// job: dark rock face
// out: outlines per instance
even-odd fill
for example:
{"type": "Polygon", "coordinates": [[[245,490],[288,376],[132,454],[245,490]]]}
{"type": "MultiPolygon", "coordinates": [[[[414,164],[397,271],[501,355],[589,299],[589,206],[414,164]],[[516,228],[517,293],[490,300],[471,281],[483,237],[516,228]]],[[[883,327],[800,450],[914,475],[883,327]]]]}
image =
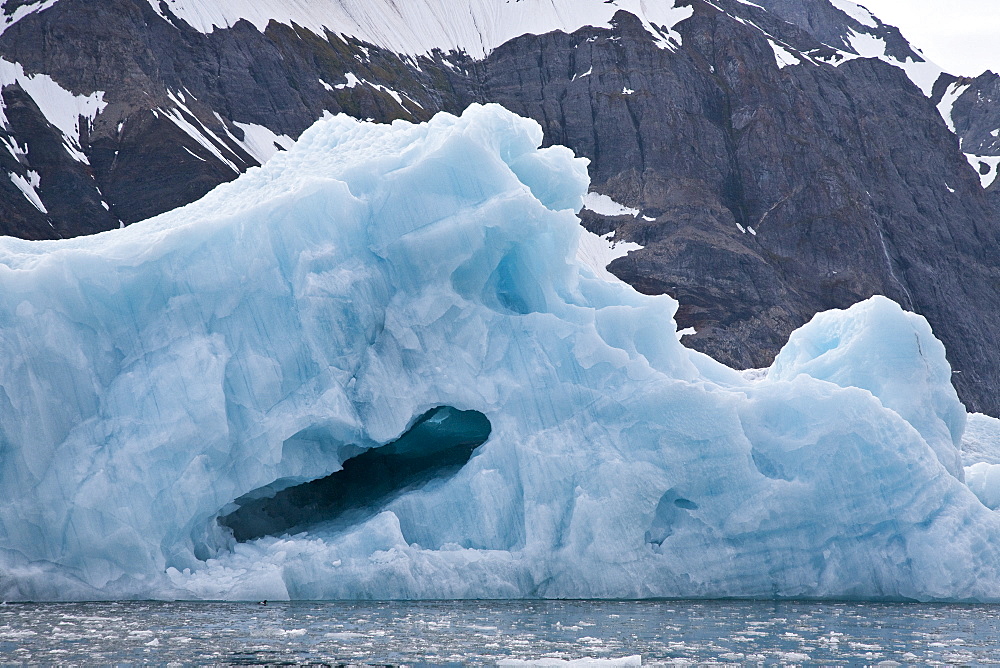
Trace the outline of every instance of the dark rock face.
{"type": "MultiPolygon", "coordinates": [[[[423,120],[439,110],[460,111],[471,102],[497,102],[542,124],[547,143],[565,144],[592,160],[593,189],[640,211],[640,216],[604,217],[585,210],[581,217],[590,229],[644,245],[609,268],[644,293],[669,293],[680,301],[678,325],[698,330],[684,342],[738,367],[766,366],[792,330],[821,310],[845,306],[880,293],[926,316],[948,348],[959,392],[970,409],[1000,414],[1000,317],[993,308],[1000,283],[1000,196],[983,188],[935,106],[941,94],[927,100],[901,70],[877,60],[861,59],[840,63],[847,29],[878,35],[897,60],[920,59],[892,27],[866,27],[823,0],[760,0],[761,9],[732,0],[688,0],[695,14],[675,27],[684,41],[675,51],[659,48],[635,16],[619,11],[611,28],[518,37],[479,61],[455,53],[409,60],[368,45],[272,23],[263,34],[246,22],[204,36],[177,19],[166,22],[143,0],[61,0],[53,7],[16,23],[0,36],[0,55],[30,72],[46,72],[64,88],[84,96],[101,89],[109,105],[80,134],[89,165],[59,158],[60,146],[45,144],[45,119],[13,85],[3,91],[10,131],[30,146],[23,164],[0,154],[6,169],[38,172],[47,215],[0,179],[3,232],[31,238],[88,233],[136,221],[195,199],[259,161],[244,142],[246,123],[294,138],[325,111],[378,120],[423,120]],[[780,68],[770,40],[799,60],[801,64],[780,68]],[[348,88],[348,71],[363,82],[348,88]]],[[[953,117],[965,151],[990,149],[1000,105],[980,101],[996,99],[997,76],[983,76],[954,104],[953,117]]]]}
{"type": "Polygon", "coordinates": [[[955,79],[956,82],[967,84],[968,88],[958,97],[952,108],[952,118],[955,125],[956,134],[960,137],[962,150],[966,153],[983,156],[1000,156],[1000,76],[988,71],[973,79],[955,79]]]}
{"type": "MultiPolygon", "coordinates": [[[[30,238],[49,238],[91,233],[141,220],[197,199],[219,184],[231,180],[260,161],[240,144],[245,132],[236,122],[265,126],[276,134],[296,137],[326,111],[386,122],[398,118],[424,120],[443,107],[458,108],[462,102],[450,98],[446,81],[435,81],[393,55],[371,48],[371,58],[359,63],[358,45],[273,23],[264,35],[247,22],[205,36],[178,20],[172,24],[156,14],[145,0],[62,0],[53,7],[14,24],[0,36],[0,57],[22,65],[26,73],[45,72],[65,89],[81,95],[104,90],[107,106],[81,137],[81,146],[93,167],[86,174],[110,205],[110,212],[87,225],[73,212],[80,200],[67,196],[67,217],[46,204],[48,223],[22,229],[4,226],[0,232],[30,238]],[[366,81],[386,83],[408,94],[401,106],[388,92],[368,85],[336,90],[348,70],[366,81]]],[[[37,146],[34,130],[17,134],[33,147],[28,156],[28,164],[50,159],[48,147],[37,146]]],[[[56,179],[42,174],[42,188],[56,179]]],[[[38,112],[35,124],[45,124],[45,117],[38,112]]],[[[36,219],[38,211],[23,214],[36,219]]]]}
{"type": "Polygon", "coordinates": [[[0,179],[0,216],[4,233],[27,238],[48,238],[98,232],[111,227],[111,216],[101,204],[102,197],[92,177],[92,168],[74,157],[65,148],[62,132],[47,121],[34,100],[17,83],[2,90],[2,111],[7,124],[0,131],[0,138],[9,149],[0,153],[0,165],[11,178],[0,179]],[[13,177],[35,186],[36,195],[43,201],[42,210],[28,198],[24,190],[13,184],[13,177]]]}

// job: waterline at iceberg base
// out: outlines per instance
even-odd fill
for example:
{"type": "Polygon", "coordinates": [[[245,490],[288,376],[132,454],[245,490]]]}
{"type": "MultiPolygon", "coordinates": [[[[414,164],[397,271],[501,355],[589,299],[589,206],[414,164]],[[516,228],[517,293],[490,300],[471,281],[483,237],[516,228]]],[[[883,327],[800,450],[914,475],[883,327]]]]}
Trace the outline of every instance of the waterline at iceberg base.
{"type": "Polygon", "coordinates": [[[375,125],[340,117],[317,123],[294,148],[191,205],[113,233],[59,242],[0,241],[0,595],[4,599],[345,599],[567,597],[805,597],[1000,601],[1000,519],[965,486],[958,448],[966,417],[951,384],[944,350],[923,319],[878,296],[844,311],[825,312],[795,333],[766,374],[740,374],[678,343],[670,297],[649,297],[598,276],[574,259],[582,231],[575,216],[588,186],[586,162],[562,147],[542,148],[540,127],[497,106],[473,106],[460,118],[441,113],[426,124],[375,125]]]}

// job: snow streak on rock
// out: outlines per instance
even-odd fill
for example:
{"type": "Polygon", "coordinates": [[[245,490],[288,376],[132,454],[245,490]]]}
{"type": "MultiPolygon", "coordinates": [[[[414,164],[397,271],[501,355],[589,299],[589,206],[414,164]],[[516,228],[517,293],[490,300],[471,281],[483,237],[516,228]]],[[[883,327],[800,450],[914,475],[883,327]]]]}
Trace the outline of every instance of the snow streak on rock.
{"type": "MultiPolygon", "coordinates": [[[[0,59],[0,88],[17,83],[29,94],[48,122],[60,130],[64,138],[65,149],[75,159],[87,165],[88,160],[82,151],[80,144],[81,122],[91,122],[106,106],[103,90],[84,96],[76,95],[64,89],[50,77],[44,74],[25,74],[21,65],[0,59]]],[[[0,101],[0,119],[6,126],[6,121],[3,115],[2,101],[0,101]]]]}

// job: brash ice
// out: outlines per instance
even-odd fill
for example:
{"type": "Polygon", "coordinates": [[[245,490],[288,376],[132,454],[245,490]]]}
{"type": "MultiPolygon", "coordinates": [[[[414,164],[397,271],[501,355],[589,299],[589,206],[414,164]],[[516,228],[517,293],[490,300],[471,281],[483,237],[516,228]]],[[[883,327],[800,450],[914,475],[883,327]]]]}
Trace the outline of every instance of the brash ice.
{"type": "Polygon", "coordinates": [[[823,597],[1000,600],[1000,519],[965,486],[958,448],[965,422],[942,347],[924,320],[881,297],[819,316],[796,332],[767,373],[740,373],[680,345],[671,298],[647,296],[595,274],[575,259],[582,230],[576,217],[588,188],[587,163],[562,147],[541,148],[541,128],[496,106],[473,106],[460,117],[441,114],[424,124],[376,125],[339,117],[317,123],[294,148],[186,207],[109,234],[57,242],[0,241],[0,596],[6,599],[184,598],[823,597]]]}

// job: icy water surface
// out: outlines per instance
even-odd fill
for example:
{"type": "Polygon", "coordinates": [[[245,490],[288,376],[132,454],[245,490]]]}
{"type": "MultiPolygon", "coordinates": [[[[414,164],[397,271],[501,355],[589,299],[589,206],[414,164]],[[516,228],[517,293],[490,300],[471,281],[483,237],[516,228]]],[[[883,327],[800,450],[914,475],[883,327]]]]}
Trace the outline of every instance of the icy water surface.
{"type": "Polygon", "coordinates": [[[85,664],[106,663],[285,664],[324,663],[396,665],[493,664],[510,659],[533,660],[617,659],[640,656],[643,664],[732,662],[873,664],[878,662],[971,664],[1000,663],[1000,608],[988,606],[772,602],[597,602],[451,601],[447,602],[281,603],[175,603],[153,602],[0,605],[0,664],[38,663],[85,664]]]}

